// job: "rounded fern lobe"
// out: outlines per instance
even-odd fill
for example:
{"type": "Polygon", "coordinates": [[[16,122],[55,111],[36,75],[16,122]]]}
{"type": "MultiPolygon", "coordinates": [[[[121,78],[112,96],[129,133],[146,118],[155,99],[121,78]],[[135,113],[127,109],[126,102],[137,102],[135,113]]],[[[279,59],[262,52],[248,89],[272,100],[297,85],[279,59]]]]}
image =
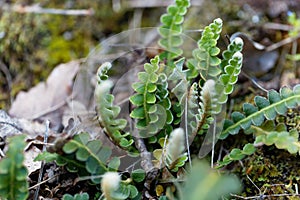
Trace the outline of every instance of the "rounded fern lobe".
{"type": "Polygon", "coordinates": [[[237,37],[234,39],[234,42],[236,45],[243,46],[244,43],[242,39],[243,38],[237,37]]]}
{"type": "Polygon", "coordinates": [[[214,20],[215,23],[219,25],[222,25],[223,23],[222,19],[220,18],[218,18],[214,20]]]}

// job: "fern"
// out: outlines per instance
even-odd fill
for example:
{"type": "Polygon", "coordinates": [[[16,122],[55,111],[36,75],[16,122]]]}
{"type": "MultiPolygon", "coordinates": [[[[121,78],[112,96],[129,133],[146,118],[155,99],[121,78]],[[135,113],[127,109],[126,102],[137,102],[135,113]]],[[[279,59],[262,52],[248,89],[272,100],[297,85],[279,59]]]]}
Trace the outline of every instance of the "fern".
{"type": "Polygon", "coordinates": [[[220,34],[222,30],[222,21],[219,17],[218,19],[215,19],[213,23],[212,23],[208,26],[206,26],[202,34],[201,38],[198,42],[198,48],[193,51],[193,59],[190,59],[189,62],[188,66],[191,71],[191,74],[196,74],[192,71],[198,71],[200,74],[201,78],[205,81],[210,78],[214,78],[220,74],[221,70],[218,66],[221,62],[221,60],[217,57],[220,52],[220,50],[217,46],[217,42],[220,36],[220,34]]]}
{"type": "Polygon", "coordinates": [[[97,106],[98,118],[100,124],[106,134],[111,141],[116,145],[123,149],[126,149],[134,152],[135,150],[132,145],[133,144],[133,140],[130,133],[123,133],[123,129],[126,127],[127,121],[124,119],[115,119],[119,114],[121,110],[119,106],[114,106],[113,104],[114,96],[109,93],[110,90],[113,84],[110,80],[104,80],[108,78],[106,74],[109,64],[105,63],[99,69],[97,73],[98,77],[98,84],[95,90],[95,94],[97,106]]]}
{"type": "MultiPolygon", "coordinates": [[[[228,98],[228,95],[232,93],[234,88],[234,86],[238,79],[238,75],[240,74],[242,65],[242,61],[243,57],[241,53],[243,47],[243,43],[242,39],[237,37],[231,43],[228,47],[223,53],[223,57],[222,61],[220,65],[223,70],[223,72],[219,77],[219,81],[221,85],[222,86],[217,86],[217,92],[219,96],[217,101],[221,104],[219,105],[226,103],[228,98]]],[[[219,113],[221,109],[221,106],[219,106],[216,111],[216,113],[219,113]]]]}
{"type": "Polygon", "coordinates": [[[256,149],[254,145],[250,143],[249,143],[245,145],[242,150],[237,148],[232,149],[230,153],[223,158],[223,160],[218,162],[218,164],[217,168],[220,168],[231,163],[233,161],[237,161],[242,159],[246,156],[248,156],[252,154],[256,151],[256,149]]]}
{"type": "Polygon", "coordinates": [[[193,133],[193,135],[197,134],[202,134],[207,131],[210,126],[210,125],[214,119],[213,115],[216,107],[218,105],[216,95],[215,85],[215,81],[211,80],[209,80],[205,82],[203,87],[200,93],[200,99],[199,106],[200,104],[199,112],[196,116],[197,122],[196,120],[197,125],[196,132],[193,133]]]}
{"type": "Polygon", "coordinates": [[[188,122],[188,129],[186,130],[190,136],[195,136],[196,133],[200,133],[200,129],[201,130],[208,129],[209,125],[212,121],[211,114],[211,109],[216,106],[215,92],[214,87],[215,89],[215,83],[211,80],[207,81],[206,85],[200,93],[200,99],[201,101],[199,105],[199,89],[198,84],[194,82],[190,88],[190,82],[187,78],[189,70],[184,70],[183,67],[184,62],[184,58],[183,58],[175,62],[175,67],[172,73],[169,77],[169,81],[177,81],[176,86],[175,84],[174,88],[170,91],[177,97],[179,105],[181,105],[181,110],[175,114],[182,117],[185,110],[187,112],[187,116],[184,116],[188,122]],[[213,101],[215,105],[211,106],[213,101]]]}
{"type": "Polygon", "coordinates": [[[3,199],[13,200],[17,199],[20,200],[27,199],[28,195],[29,195],[28,190],[28,184],[27,179],[28,173],[26,168],[23,164],[24,158],[23,151],[26,145],[24,141],[26,135],[15,136],[9,139],[9,144],[7,153],[7,157],[1,160],[0,165],[0,198],[3,199]]]}
{"type": "Polygon", "coordinates": [[[299,134],[297,130],[293,129],[287,132],[287,128],[284,124],[280,123],[276,126],[273,120],[267,120],[263,125],[259,127],[255,126],[252,126],[251,129],[256,137],[254,143],[255,145],[264,144],[268,146],[273,144],[279,149],[286,149],[289,153],[294,154],[298,152],[300,155],[300,144],[298,140],[299,138],[299,134]]]}
{"type": "Polygon", "coordinates": [[[69,194],[65,194],[62,199],[63,200],[89,200],[89,196],[88,193],[84,193],[80,194],[76,194],[73,196],[69,194]]]}
{"type": "Polygon", "coordinates": [[[112,152],[110,148],[102,145],[102,142],[99,140],[90,140],[89,133],[82,133],[77,135],[63,146],[62,149],[57,149],[57,152],[55,153],[44,152],[34,159],[37,161],[42,160],[49,162],[54,161],[60,166],[65,166],[68,171],[75,173],[79,173],[79,175],[92,175],[91,180],[95,183],[100,183],[100,176],[109,171],[117,171],[119,167],[120,163],[120,159],[117,157],[111,157],[112,152]]]}
{"type": "Polygon", "coordinates": [[[190,85],[189,81],[187,79],[187,71],[189,70],[185,70],[183,69],[184,61],[186,59],[182,58],[175,62],[174,61],[175,67],[170,75],[168,79],[170,81],[176,82],[176,85],[172,88],[171,92],[175,95],[178,100],[179,104],[183,106],[185,103],[188,91],[188,89],[190,85]]]}
{"type": "Polygon", "coordinates": [[[108,75],[107,74],[109,70],[110,70],[112,66],[111,63],[107,62],[104,63],[98,68],[97,73],[97,80],[99,85],[102,81],[104,81],[108,79],[108,75]]]}
{"type": "Polygon", "coordinates": [[[174,172],[177,172],[180,167],[183,167],[188,159],[187,153],[185,153],[185,137],[184,130],[181,128],[175,128],[170,134],[170,139],[162,138],[159,141],[159,143],[162,148],[163,149],[156,149],[153,151],[153,155],[156,160],[153,161],[154,165],[158,168],[165,166],[170,170],[174,172]]]}
{"type": "Polygon", "coordinates": [[[290,88],[286,87],[281,88],[279,93],[274,90],[270,90],[268,93],[268,98],[257,96],[254,98],[255,106],[251,104],[247,103],[243,103],[243,113],[237,112],[233,112],[231,116],[232,120],[225,121],[224,127],[222,132],[220,136],[221,139],[225,139],[229,134],[233,135],[238,133],[241,128],[247,130],[252,125],[259,126],[263,123],[265,119],[273,120],[278,114],[282,115],[285,114],[288,108],[294,108],[300,104],[300,85],[296,85],[292,91],[290,88]]]}
{"type": "Polygon", "coordinates": [[[255,140],[253,144],[250,143],[246,144],[242,150],[236,148],[232,149],[230,153],[224,157],[222,161],[218,162],[218,169],[226,165],[227,165],[233,161],[241,160],[246,156],[253,154],[256,150],[255,146],[258,146],[264,144],[268,146],[275,145],[279,149],[286,149],[289,153],[294,154],[298,152],[300,155],[300,142],[298,141],[299,137],[298,131],[294,129],[288,131],[285,125],[281,123],[275,125],[275,122],[272,120],[267,120],[260,126],[256,126],[252,125],[247,131],[247,133],[253,133],[255,136],[255,140]]]}
{"type": "Polygon", "coordinates": [[[136,127],[138,128],[140,137],[150,137],[156,135],[165,126],[168,121],[172,121],[172,116],[169,110],[171,105],[170,101],[167,99],[168,93],[166,82],[166,76],[162,73],[158,73],[159,67],[159,57],[157,56],[149,61],[151,62],[144,65],[145,72],[138,72],[138,77],[140,81],[133,84],[132,86],[136,93],[130,97],[130,102],[137,107],[129,114],[132,118],[137,120],[136,127]]]}
{"type": "Polygon", "coordinates": [[[188,107],[187,114],[187,121],[189,122],[188,127],[188,131],[189,135],[196,135],[196,134],[204,122],[200,122],[202,118],[203,121],[205,117],[202,109],[199,109],[199,94],[198,96],[199,90],[198,85],[197,83],[193,83],[193,84],[190,88],[188,95],[188,100],[187,109],[188,107]]]}
{"type": "Polygon", "coordinates": [[[222,53],[222,60],[220,66],[223,71],[225,71],[226,66],[232,64],[230,63],[230,59],[232,59],[233,55],[237,52],[241,52],[243,48],[244,42],[243,44],[243,40],[239,37],[236,37],[235,39],[231,41],[231,42],[228,46],[226,50],[222,53]]]}
{"type": "Polygon", "coordinates": [[[180,47],[183,42],[183,40],[181,36],[182,32],[182,24],[184,20],[184,16],[187,12],[187,8],[190,6],[190,2],[187,0],[176,0],[174,5],[170,5],[167,9],[167,13],[161,16],[161,21],[162,25],[160,26],[158,30],[161,37],[161,38],[158,43],[165,50],[160,56],[161,59],[166,59],[168,64],[172,65],[171,60],[172,60],[180,56],[183,52],[181,48],[180,47]]]}

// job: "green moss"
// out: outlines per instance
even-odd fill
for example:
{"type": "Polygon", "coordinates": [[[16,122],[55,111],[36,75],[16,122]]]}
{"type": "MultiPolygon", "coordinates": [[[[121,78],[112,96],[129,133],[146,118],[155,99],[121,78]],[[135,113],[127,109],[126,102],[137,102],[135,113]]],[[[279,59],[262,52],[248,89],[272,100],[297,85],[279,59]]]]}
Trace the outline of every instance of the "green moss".
{"type": "Polygon", "coordinates": [[[233,171],[239,175],[243,182],[244,188],[242,195],[246,197],[254,196],[258,195],[259,191],[257,189],[253,184],[254,183],[265,195],[284,194],[295,194],[295,190],[294,183],[299,185],[300,181],[300,165],[298,156],[289,154],[287,151],[279,150],[272,146],[269,147],[265,146],[258,149],[256,153],[243,161],[243,167],[237,164],[233,171]],[[253,183],[247,178],[246,173],[253,182],[253,183]]]}
{"type": "MultiPolygon", "coordinates": [[[[13,96],[21,89],[27,89],[41,81],[45,80],[51,71],[56,65],[87,56],[90,50],[94,48],[98,44],[100,39],[106,36],[107,34],[120,32],[128,27],[128,18],[124,17],[126,12],[131,12],[123,9],[119,12],[114,12],[111,7],[111,1],[105,0],[86,1],[74,0],[70,5],[70,1],[61,1],[57,0],[51,1],[20,1],[12,1],[11,4],[15,3],[27,5],[31,5],[38,3],[45,8],[68,9],[93,9],[96,13],[91,16],[68,16],[45,14],[22,14],[14,12],[6,12],[0,13],[0,32],[4,33],[4,37],[1,39],[0,48],[0,59],[9,69],[13,79],[13,96]]],[[[9,102],[8,98],[9,94],[2,96],[5,106],[9,102]]],[[[8,92],[6,86],[2,83],[1,87],[3,91],[8,92]]]]}

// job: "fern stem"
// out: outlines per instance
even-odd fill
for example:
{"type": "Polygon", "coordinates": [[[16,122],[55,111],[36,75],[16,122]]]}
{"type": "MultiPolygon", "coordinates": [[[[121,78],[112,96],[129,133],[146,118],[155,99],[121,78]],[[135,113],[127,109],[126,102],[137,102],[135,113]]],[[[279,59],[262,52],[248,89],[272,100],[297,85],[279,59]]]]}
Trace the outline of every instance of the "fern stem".
{"type": "Polygon", "coordinates": [[[148,151],[143,139],[134,137],[134,139],[136,147],[140,153],[141,161],[141,165],[143,169],[144,169],[146,173],[146,177],[144,185],[148,192],[149,190],[150,192],[152,182],[158,177],[159,173],[159,169],[155,168],[152,162],[152,160],[151,153],[148,151]]]}

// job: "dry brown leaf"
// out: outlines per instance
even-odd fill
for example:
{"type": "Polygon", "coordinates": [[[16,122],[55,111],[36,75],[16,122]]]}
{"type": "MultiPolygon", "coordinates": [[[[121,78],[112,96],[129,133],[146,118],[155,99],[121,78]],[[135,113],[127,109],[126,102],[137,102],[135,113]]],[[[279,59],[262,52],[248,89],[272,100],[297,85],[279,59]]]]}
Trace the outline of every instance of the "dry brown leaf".
{"type": "Polygon", "coordinates": [[[53,127],[58,126],[61,122],[62,109],[61,108],[66,102],[70,95],[72,91],[73,80],[79,69],[80,61],[72,61],[65,64],[61,64],[55,68],[49,76],[46,82],[42,82],[32,88],[27,92],[21,92],[18,94],[9,111],[9,114],[13,116],[18,118],[33,119],[39,119],[43,121],[45,119],[49,119],[53,127]]]}

